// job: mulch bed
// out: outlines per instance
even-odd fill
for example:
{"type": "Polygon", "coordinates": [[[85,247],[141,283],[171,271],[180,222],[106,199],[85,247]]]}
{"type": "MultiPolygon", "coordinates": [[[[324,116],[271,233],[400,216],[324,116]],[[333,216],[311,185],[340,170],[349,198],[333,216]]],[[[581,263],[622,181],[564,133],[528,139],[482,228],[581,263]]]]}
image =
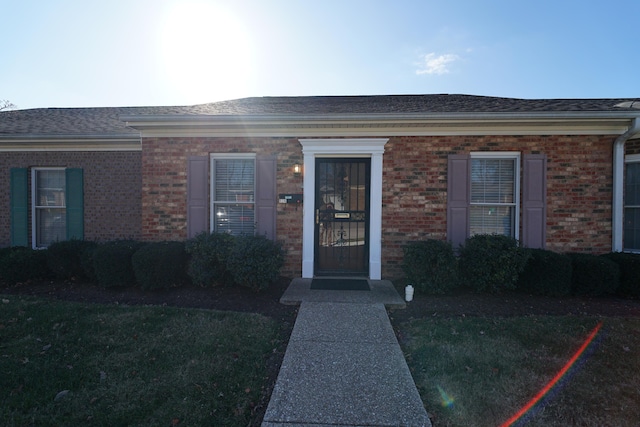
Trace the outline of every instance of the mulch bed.
{"type": "MultiPolygon", "coordinates": [[[[145,305],[161,305],[258,313],[287,322],[294,322],[298,307],[279,304],[279,300],[289,284],[291,279],[282,278],[266,290],[258,292],[240,286],[225,286],[206,288],[187,286],[163,290],[145,291],[138,288],[101,288],[94,285],[69,281],[51,281],[19,284],[12,286],[0,286],[0,294],[29,295],[71,301],[110,304],[145,305]]],[[[626,299],[615,297],[547,297],[515,293],[506,293],[499,295],[479,294],[467,291],[459,291],[450,295],[415,295],[414,300],[408,303],[406,309],[392,310],[395,320],[404,320],[423,317],[496,316],[502,317],[536,315],[579,315],[602,316],[625,316],[640,317],[640,300],[626,299]]],[[[404,296],[402,287],[398,286],[399,293],[404,296]]]]}
{"type": "Polygon", "coordinates": [[[406,309],[392,311],[393,320],[403,321],[415,318],[473,316],[498,317],[529,316],[536,315],[555,315],[640,317],[640,300],[625,299],[617,297],[546,297],[513,292],[496,295],[480,294],[467,291],[460,291],[453,294],[432,296],[416,295],[413,301],[407,303],[406,309]]]}
{"type": "Polygon", "coordinates": [[[291,321],[295,318],[296,308],[291,306],[284,306],[278,302],[291,280],[283,278],[266,290],[257,292],[245,287],[233,286],[223,286],[206,288],[190,285],[177,288],[145,291],[139,288],[130,287],[124,288],[103,288],[92,284],[70,281],[52,281],[23,283],[7,287],[0,286],[0,293],[18,295],[28,295],[70,301],[109,304],[142,305],[162,305],[187,308],[196,308],[258,313],[271,317],[291,321]]]}

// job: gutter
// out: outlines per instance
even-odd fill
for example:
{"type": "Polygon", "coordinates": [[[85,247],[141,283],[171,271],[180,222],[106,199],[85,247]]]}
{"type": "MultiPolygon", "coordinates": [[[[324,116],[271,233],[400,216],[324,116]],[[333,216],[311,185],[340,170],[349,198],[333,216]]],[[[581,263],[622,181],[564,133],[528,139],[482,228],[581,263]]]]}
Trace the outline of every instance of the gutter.
{"type": "Polygon", "coordinates": [[[623,237],[624,183],[625,145],[626,141],[632,137],[635,133],[640,133],[640,117],[635,117],[626,132],[617,137],[613,145],[613,191],[612,214],[612,250],[620,253],[623,249],[623,237]]]}

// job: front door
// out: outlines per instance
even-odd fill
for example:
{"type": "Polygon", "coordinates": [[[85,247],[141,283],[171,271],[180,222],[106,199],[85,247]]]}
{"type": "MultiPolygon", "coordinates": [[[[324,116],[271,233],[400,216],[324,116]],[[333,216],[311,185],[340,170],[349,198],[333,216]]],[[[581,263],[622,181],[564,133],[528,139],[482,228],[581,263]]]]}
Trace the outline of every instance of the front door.
{"type": "Polygon", "coordinates": [[[340,159],[328,158],[317,158],[316,162],[315,195],[315,275],[354,275],[367,276],[369,271],[368,261],[369,257],[369,207],[370,159],[366,158],[340,159]]]}

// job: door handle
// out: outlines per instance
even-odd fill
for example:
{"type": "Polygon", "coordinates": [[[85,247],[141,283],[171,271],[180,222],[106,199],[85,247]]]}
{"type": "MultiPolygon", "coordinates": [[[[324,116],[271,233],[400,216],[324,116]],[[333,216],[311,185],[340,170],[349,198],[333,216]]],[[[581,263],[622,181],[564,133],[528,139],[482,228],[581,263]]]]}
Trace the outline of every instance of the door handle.
{"type": "Polygon", "coordinates": [[[316,217],[315,215],[316,221],[316,225],[320,224],[319,223],[319,209],[316,209],[316,217]]]}

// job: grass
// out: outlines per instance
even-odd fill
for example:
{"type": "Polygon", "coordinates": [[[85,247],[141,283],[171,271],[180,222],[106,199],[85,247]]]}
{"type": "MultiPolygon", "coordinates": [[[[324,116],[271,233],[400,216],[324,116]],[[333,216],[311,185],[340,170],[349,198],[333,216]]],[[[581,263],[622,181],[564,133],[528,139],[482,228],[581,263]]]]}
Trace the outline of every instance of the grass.
{"type": "Polygon", "coordinates": [[[512,318],[464,318],[415,320],[402,326],[408,333],[409,338],[404,345],[404,351],[426,408],[432,416],[434,427],[451,426],[501,426],[531,400],[563,367],[581,346],[597,324],[602,322],[601,329],[584,353],[561,380],[544,398],[513,425],[544,426],[640,426],[640,318],[553,317],[552,316],[512,318]]]}
{"type": "Polygon", "coordinates": [[[0,304],[0,426],[55,426],[143,426],[208,425],[245,426],[252,422],[256,405],[262,400],[267,377],[267,360],[276,348],[282,345],[277,322],[260,315],[162,307],[133,307],[70,303],[15,296],[2,296],[0,304]]]}

